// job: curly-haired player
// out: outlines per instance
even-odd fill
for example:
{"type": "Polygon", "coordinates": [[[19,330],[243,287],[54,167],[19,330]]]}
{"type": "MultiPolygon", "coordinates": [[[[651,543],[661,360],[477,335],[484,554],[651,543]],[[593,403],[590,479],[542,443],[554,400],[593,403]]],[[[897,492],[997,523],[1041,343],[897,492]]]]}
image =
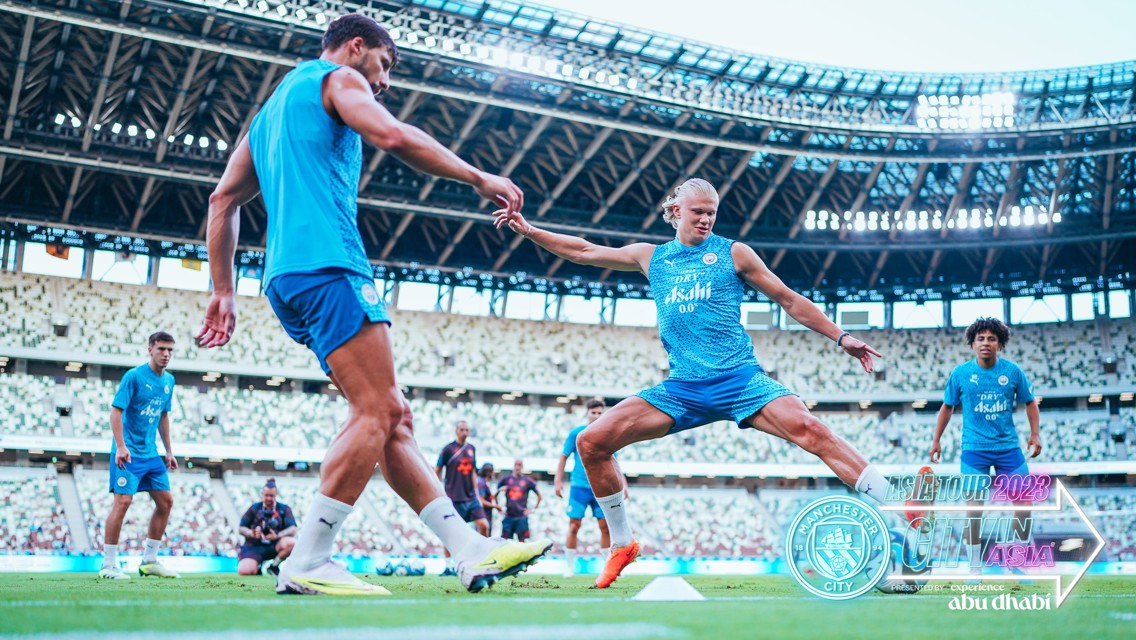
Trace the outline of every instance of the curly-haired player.
{"type": "MultiPolygon", "coordinates": [[[[1031,458],[1036,458],[1042,450],[1039,428],[1039,409],[1030,384],[1021,368],[1013,362],[998,356],[1010,340],[1010,329],[997,318],[981,317],[966,329],[965,339],[977,357],[958,366],[951,372],[944,394],[944,402],[939,412],[930,453],[931,462],[938,463],[941,456],[941,438],[956,407],[962,406],[963,424],[960,462],[962,475],[989,475],[991,467],[998,476],[1028,475],[1028,470],[1013,420],[1013,413],[1017,403],[1024,403],[1030,428],[1030,436],[1027,445],[1031,458]]],[[[969,562],[973,568],[981,566],[980,511],[969,512],[970,522],[966,537],[969,562]]],[[[1015,525],[1017,535],[1023,540],[1029,540],[1029,512],[1020,512],[1015,525]]],[[[971,500],[972,507],[982,503],[971,500]]]]}

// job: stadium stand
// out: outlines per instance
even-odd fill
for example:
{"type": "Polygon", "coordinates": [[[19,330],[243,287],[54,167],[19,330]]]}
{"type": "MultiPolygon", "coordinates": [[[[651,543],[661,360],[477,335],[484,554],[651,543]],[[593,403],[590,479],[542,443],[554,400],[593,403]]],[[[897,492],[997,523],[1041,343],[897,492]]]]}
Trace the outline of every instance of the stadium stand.
{"type": "Polygon", "coordinates": [[[0,554],[68,554],[72,547],[70,530],[58,495],[57,478],[54,469],[46,472],[42,470],[2,468],[0,472],[0,554]]]}
{"type": "MultiPolygon", "coordinates": [[[[396,365],[400,374],[438,378],[441,383],[454,379],[489,381],[505,387],[517,382],[563,386],[567,390],[582,387],[627,391],[655,384],[665,376],[665,355],[658,341],[656,329],[528,321],[449,314],[392,310],[396,365]]],[[[180,342],[176,358],[278,369],[282,367],[312,369],[315,362],[307,351],[284,336],[264,297],[242,298],[242,326],[262,329],[238,332],[228,347],[207,352],[191,347],[207,294],[122,284],[2,273],[0,283],[16,294],[36,297],[30,305],[6,305],[2,312],[6,326],[0,344],[35,347],[46,352],[65,350],[121,355],[143,354],[142,340],[155,326],[167,327],[180,342]],[[53,322],[69,325],[64,338],[50,331],[53,322]],[[54,299],[69,301],[55,306],[54,299]]],[[[880,379],[865,375],[852,358],[831,358],[831,344],[812,332],[783,330],[751,331],[759,361],[789,387],[807,396],[822,393],[900,393],[937,398],[951,368],[973,356],[962,339],[962,329],[875,330],[856,332],[871,344],[885,345],[880,379]]],[[[1099,386],[1107,382],[1099,357],[1105,339],[1124,363],[1136,359],[1131,320],[1113,320],[1104,331],[1096,322],[1017,325],[1005,356],[1021,365],[1038,389],[1099,386]]],[[[1136,380],[1129,366],[1118,372],[1124,382],[1136,380]]]]}

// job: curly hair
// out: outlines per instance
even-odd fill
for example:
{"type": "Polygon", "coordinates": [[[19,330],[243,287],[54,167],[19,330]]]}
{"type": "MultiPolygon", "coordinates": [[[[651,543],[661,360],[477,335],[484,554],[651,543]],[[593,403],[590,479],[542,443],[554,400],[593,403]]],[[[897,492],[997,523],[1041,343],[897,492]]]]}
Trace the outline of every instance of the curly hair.
{"type": "Polygon", "coordinates": [[[999,319],[992,317],[978,317],[966,330],[965,335],[968,346],[972,346],[978,334],[982,332],[988,331],[992,333],[997,337],[1000,347],[1005,348],[1009,341],[1011,332],[1009,327],[999,319]]]}
{"type": "Polygon", "coordinates": [[[714,186],[705,180],[698,178],[691,178],[676,187],[674,193],[666,198],[662,203],[663,219],[677,230],[678,224],[676,213],[679,200],[687,194],[699,194],[712,197],[717,200],[718,194],[714,186]]]}

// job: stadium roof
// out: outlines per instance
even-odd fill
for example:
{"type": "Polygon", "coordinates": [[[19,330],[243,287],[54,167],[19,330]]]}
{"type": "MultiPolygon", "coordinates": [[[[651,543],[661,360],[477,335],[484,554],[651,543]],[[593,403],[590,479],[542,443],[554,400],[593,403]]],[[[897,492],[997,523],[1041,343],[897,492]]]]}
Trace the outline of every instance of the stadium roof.
{"type": "MultiPolygon", "coordinates": [[[[1024,292],[1040,281],[1066,288],[1099,286],[1106,280],[1129,282],[1136,251],[1136,62],[1009,75],[888,74],[766,58],[509,2],[389,1],[365,3],[364,9],[392,29],[404,57],[384,104],[479,166],[508,174],[526,190],[526,214],[540,225],[614,245],[634,240],[664,241],[672,236],[656,204],[686,176],[708,177],[723,194],[716,232],[748,242],[797,289],[841,296],[872,290],[888,295],[959,294],[959,284],[1024,292]]],[[[0,210],[10,219],[199,242],[204,238],[206,197],[223,169],[227,149],[246,132],[252,114],[296,60],[317,55],[323,25],[349,3],[263,0],[71,1],[0,0],[0,210]]],[[[372,258],[389,264],[640,284],[640,278],[572,266],[492,228],[490,210],[467,187],[418,175],[385,153],[368,151],[360,186],[360,227],[372,258]]],[[[251,248],[264,244],[264,209],[257,203],[242,214],[242,241],[251,248]]]]}

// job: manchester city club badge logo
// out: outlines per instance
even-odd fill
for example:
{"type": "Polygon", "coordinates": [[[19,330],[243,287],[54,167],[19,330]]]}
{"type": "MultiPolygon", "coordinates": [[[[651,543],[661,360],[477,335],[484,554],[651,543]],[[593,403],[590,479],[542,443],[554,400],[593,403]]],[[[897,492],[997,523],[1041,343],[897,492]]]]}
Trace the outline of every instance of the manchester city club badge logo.
{"type": "Polygon", "coordinates": [[[377,304],[379,301],[379,295],[374,285],[368,283],[364,283],[361,288],[361,294],[363,298],[368,304],[373,305],[377,304]]]}
{"type": "Polygon", "coordinates": [[[885,575],[889,566],[890,545],[888,539],[889,533],[879,513],[863,501],[847,496],[829,496],[813,501],[798,514],[789,527],[786,545],[786,556],[791,573],[806,590],[825,599],[844,600],[857,597],[872,589],[885,575]]]}
{"type": "Polygon", "coordinates": [[[702,261],[707,265],[712,265],[716,263],[719,257],[714,253],[708,253],[703,256],[702,261]]]}

